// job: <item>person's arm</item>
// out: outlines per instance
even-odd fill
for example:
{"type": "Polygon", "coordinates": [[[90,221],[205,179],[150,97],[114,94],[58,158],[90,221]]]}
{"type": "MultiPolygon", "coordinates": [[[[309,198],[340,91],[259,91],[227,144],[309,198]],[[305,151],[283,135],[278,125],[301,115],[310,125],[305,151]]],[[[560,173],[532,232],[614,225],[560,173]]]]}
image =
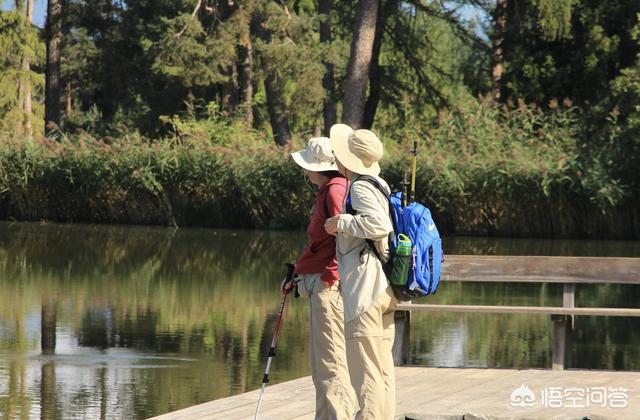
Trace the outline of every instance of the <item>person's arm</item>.
{"type": "MultiPolygon", "coordinates": [[[[328,218],[334,217],[340,214],[342,210],[342,208],[346,194],[346,190],[347,186],[343,184],[331,184],[327,192],[326,201],[326,208],[328,211],[328,218]]],[[[337,260],[335,255],[325,268],[321,274],[321,278],[325,283],[325,285],[329,286],[333,284],[338,280],[334,278],[334,273],[338,272],[337,260]]]]}
{"type": "Polygon", "coordinates": [[[343,184],[337,184],[337,183],[329,186],[326,197],[326,208],[328,211],[327,219],[341,214],[342,209],[345,199],[347,192],[347,186],[343,184]]]}
{"type": "Polygon", "coordinates": [[[353,237],[375,240],[386,237],[393,229],[390,222],[388,211],[388,207],[382,200],[381,193],[372,185],[364,181],[360,181],[353,184],[351,188],[351,204],[357,215],[342,214],[338,217],[336,229],[338,233],[343,233],[353,237]]]}

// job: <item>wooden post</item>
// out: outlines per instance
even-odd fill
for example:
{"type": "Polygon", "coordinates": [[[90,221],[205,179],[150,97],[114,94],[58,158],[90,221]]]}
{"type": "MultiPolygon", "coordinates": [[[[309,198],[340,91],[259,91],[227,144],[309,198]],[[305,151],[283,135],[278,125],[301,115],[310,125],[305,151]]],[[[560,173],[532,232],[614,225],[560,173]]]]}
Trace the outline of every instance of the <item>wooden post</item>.
{"type": "MultiPolygon", "coordinates": [[[[553,370],[563,370],[571,365],[571,333],[573,326],[573,316],[569,315],[551,315],[554,322],[554,336],[552,358],[552,366],[553,370]]],[[[563,285],[563,307],[575,307],[575,285],[568,283],[563,285]]]]}
{"type": "Polygon", "coordinates": [[[41,346],[42,354],[51,355],[55,353],[56,341],[57,310],[57,303],[50,297],[43,296],[41,310],[41,346]]]}
{"type": "Polygon", "coordinates": [[[394,316],[395,324],[395,334],[392,351],[394,363],[395,366],[399,366],[406,365],[409,361],[410,326],[411,312],[404,310],[395,312],[394,316]]]}

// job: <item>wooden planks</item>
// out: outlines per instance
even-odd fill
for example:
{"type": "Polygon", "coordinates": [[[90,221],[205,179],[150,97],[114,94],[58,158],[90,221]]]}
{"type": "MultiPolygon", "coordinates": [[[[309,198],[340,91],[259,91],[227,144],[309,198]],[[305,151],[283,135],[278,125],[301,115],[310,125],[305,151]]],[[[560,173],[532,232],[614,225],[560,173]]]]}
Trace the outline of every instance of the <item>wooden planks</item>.
{"type": "MultiPolygon", "coordinates": [[[[640,372],[590,371],[575,370],[561,371],[526,369],[434,368],[426,367],[397,367],[396,372],[396,415],[414,413],[414,418],[430,419],[434,416],[461,416],[472,414],[480,416],[503,416],[509,418],[593,418],[597,416],[620,419],[637,419],[640,412],[640,372]],[[609,390],[627,388],[626,408],[613,408],[608,404],[593,404],[589,407],[568,407],[575,404],[575,400],[564,400],[563,407],[545,406],[542,396],[546,389],[553,388],[566,392],[573,389],[572,396],[576,397],[576,390],[586,391],[600,387],[609,390]],[[530,389],[535,397],[535,403],[527,408],[511,405],[511,394],[522,385],[530,389]]],[[[266,387],[260,419],[314,419],[315,392],[310,376],[266,387]]],[[[259,392],[255,390],[243,394],[209,402],[156,417],[157,420],[199,419],[251,419],[253,415],[259,392]]]]}
{"type": "Polygon", "coordinates": [[[544,307],[522,306],[473,305],[456,305],[414,304],[404,303],[398,305],[397,310],[402,311],[437,312],[478,313],[500,313],[523,314],[571,315],[613,316],[625,316],[636,317],[640,316],[640,308],[600,308],[578,307],[544,307]]]}
{"type": "Polygon", "coordinates": [[[640,258],[594,257],[559,257],[537,256],[484,256],[462,255],[447,255],[441,273],[441,280],[450,281],[495,282],[519,282],[586,283],[611,283],[640,284],[640,258]]]}

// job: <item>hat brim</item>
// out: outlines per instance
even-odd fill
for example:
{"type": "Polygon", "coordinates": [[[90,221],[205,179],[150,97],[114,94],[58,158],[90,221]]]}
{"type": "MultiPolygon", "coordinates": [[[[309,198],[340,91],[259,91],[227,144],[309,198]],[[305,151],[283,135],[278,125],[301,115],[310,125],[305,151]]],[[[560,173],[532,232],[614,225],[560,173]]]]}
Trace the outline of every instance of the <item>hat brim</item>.
{"type": "Polygon", "coordinates": [[[352,128],[344,124],[336,124],[331,127],[330,136],[331,144],[335,155],[338,161],[346,168],[352,172],[362,175],[367,175],[378,176],[380,172],[380,167],[377,161],[369,166],[367,166],[355,155],[350,151],[348,143],[349,137],[354,131],[352,128]]]}
{"type": "Polygon", "coordinates": [[[334,171],[338,170],[337,164],[330,162],[317,162],[310,158],[306,150],[302,150],[297,152],[291,153],[292,158],[294,159],[295,163],[304,169],[313,172],[334,171]]]}

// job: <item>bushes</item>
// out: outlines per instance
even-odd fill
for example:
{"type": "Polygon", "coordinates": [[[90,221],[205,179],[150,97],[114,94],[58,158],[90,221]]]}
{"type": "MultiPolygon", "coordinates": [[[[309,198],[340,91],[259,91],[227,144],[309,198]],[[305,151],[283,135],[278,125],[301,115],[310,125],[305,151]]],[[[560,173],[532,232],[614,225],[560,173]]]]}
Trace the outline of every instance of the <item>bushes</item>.
{"type": "Polygon", "coordinates": [[[239,151],[193,142],[148,142],[138,137],[125,136],[110,144],[84,136],[71,139],[64,138],[60,143],[49,140],[3,140],[0,144],[0,189],[3,193],[1,204],[5,216],[22,220],[38,220],[43,219],[70,222],[82,221],[94,222],[243,227],[291,227],[303,225],[306,215],[303,210],[310,198],[294,165],[288,164],[285,152],[269,146],[256,146],[239,151]]]}
{"type": "MultiPolygon", "coordinates": [[[[170,139],[151,141],[136,135],[124,134],[117,139],[96,140],[85,133],[70,137],[62,136],[59,142],[48,140],[0,139],[0,217],[22,220],[49,220],[71,222],[124,223],[227,227],[286,228],[303,227],[308,219],[312,197],[305,185],[300,171],[285,151],[273,146],[257,132],[232,124],[221,128],[219,123],[207,126],[183,125],[170,139]]],[[[439,223],[447,233],[519,236],[638,238],[638,207],[622,181],[613,177],[596,154],[583,155],[578,115],[574,109],[558,107],[551,115],[523,105],[509,112],[478,102],[460,111],[441,114],[438,128],[428,131],[417,128],[399,130],[393,138],[382,133],[387,155],[382,163],[384,177],[396,188],[401,188],[402,171],[411,169],[410,150],[413,139],[420,141],[417,181],[417,198],[431,206],[439,223]]]]}
{"type": "MultiPolygon", "coordinates": [[[[585,137],[581,116],[575,108],[552,105],[554,109],[550,114],[521,103],[516,109],[508,110],[481,102],[469,104],[466,109],[441,114],[438,127],[430,131],[406,130],[401,136],[400,142],[404,150],[410,150],[413,139],[421,139],[417,194],[418,199],[429,203],[448,232],[514,236],[573,237],[638,237],[640,229],[636,222],[638,213],[633,198],[620,180],[614,177],[600,155],[584,148],[581,139],[585,137]]],[[[387,178],[399,186],[401,168],[408,169],[409,159],[385,165],[387,178]]]]}

